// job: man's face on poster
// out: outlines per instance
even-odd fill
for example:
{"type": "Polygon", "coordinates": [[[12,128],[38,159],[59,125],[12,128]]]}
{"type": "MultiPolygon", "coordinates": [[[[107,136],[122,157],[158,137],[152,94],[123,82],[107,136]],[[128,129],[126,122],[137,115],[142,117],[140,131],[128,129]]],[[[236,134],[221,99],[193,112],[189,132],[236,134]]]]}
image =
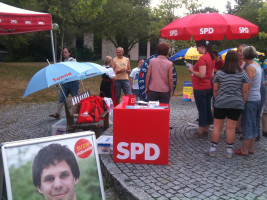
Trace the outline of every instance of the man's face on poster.
{"type": "Polygon", "coordinates": [[[55,162],[55,165],[52,164],[48,166],[49,167],[43,169],[41,176],[41,185],[42,186],[38,187],[38,191],[42,194],[43,194],[46,199],[47,200],[76,200],[76,196],[75,187],[78,183],[79,179],[75,179],[71,171],[71,170],[70,166],[65,162],[67,161],[62,161],[60,162],[55,162]]]}

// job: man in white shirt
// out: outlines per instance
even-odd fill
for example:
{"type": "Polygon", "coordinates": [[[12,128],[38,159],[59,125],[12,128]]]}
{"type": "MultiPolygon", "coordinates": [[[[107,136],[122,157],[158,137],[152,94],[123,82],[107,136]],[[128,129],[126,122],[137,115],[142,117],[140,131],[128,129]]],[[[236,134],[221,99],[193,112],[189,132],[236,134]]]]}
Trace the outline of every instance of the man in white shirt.
{"type": "Polygon", "coordinates": [[[139,59],[138,62],[138,67],[135,68],[131,71],[129,80],[132,93],[135,95],[136,95],[136,100],[141,99],[139,92],[138,78],[139,76],[140,70],[142,66],[144,63],[144,59],[139,59]]]}

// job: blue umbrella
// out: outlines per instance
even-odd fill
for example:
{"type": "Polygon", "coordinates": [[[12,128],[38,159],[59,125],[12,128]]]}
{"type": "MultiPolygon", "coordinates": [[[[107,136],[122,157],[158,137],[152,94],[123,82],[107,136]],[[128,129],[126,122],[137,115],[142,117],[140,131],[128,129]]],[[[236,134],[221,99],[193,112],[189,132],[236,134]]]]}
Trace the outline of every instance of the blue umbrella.
{"type": "Polygon", "coordinates": [[[49,87],[53,85],[60,84],[72,81],[79,80],[91,77],[105,73],[107,71],[106,68],[94,63],[89,63],[69,62],[61,62],[63,63],[58,63],[49,65],[37,72],[32,78],[28,84],[28,85],[24,93],[23,98],[33,93],[49,87]]]}
{"type": "Polygon", "coordinates": [[[99,75],[101,75],[108,72],[114,69],[110,68],[108,69],[100,65],[95,63],[85,62],[83,63],[78,63],[85,65],[87,68],[87,70],[75,76],[69,78],[61,82],[61,84],[64,83],[73,81],[80,80],[92,77],[99,75]]]}

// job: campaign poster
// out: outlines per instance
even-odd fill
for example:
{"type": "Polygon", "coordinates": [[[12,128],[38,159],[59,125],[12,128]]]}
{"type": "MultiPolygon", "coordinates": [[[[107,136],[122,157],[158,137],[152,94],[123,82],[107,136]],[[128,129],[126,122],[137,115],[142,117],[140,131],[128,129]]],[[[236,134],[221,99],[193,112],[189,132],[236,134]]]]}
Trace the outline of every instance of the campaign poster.
{"type": "Polygon", "coordinates": [[[96,200],[105,199],[103,184],[95,136],[93,132],[88,131],[76,133],[33,139],[6,143],[1,146],[5,177],[5,182],[7,193],[7,199],[12,200],[23,200],[70,199],[96,200]]]}

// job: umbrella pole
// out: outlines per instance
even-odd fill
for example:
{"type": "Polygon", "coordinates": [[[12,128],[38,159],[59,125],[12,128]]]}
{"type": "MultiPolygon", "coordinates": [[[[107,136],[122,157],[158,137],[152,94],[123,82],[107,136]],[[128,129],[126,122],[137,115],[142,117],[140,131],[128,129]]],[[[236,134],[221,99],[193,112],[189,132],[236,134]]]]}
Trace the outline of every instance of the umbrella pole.
{"type": "Polygon", "coordinates": [[[85,91],[82,79],[80,79],[80,80],[82,87],[84,93],[85,91]]]}
{"type": "Polygon", "coordinates": [[[58,84],[60,88],[61,89],[63,94],[65,98],[66,100],[67,98],[61,86],[61,84],[58,84]]]}
{"type": "Polygon", "coordinates": [[[59,111],[60,103],[59,97],[60,93],[59,86],[57,85],[56,84],[57,98],[58,96],[57,108],[59,111]]]}

